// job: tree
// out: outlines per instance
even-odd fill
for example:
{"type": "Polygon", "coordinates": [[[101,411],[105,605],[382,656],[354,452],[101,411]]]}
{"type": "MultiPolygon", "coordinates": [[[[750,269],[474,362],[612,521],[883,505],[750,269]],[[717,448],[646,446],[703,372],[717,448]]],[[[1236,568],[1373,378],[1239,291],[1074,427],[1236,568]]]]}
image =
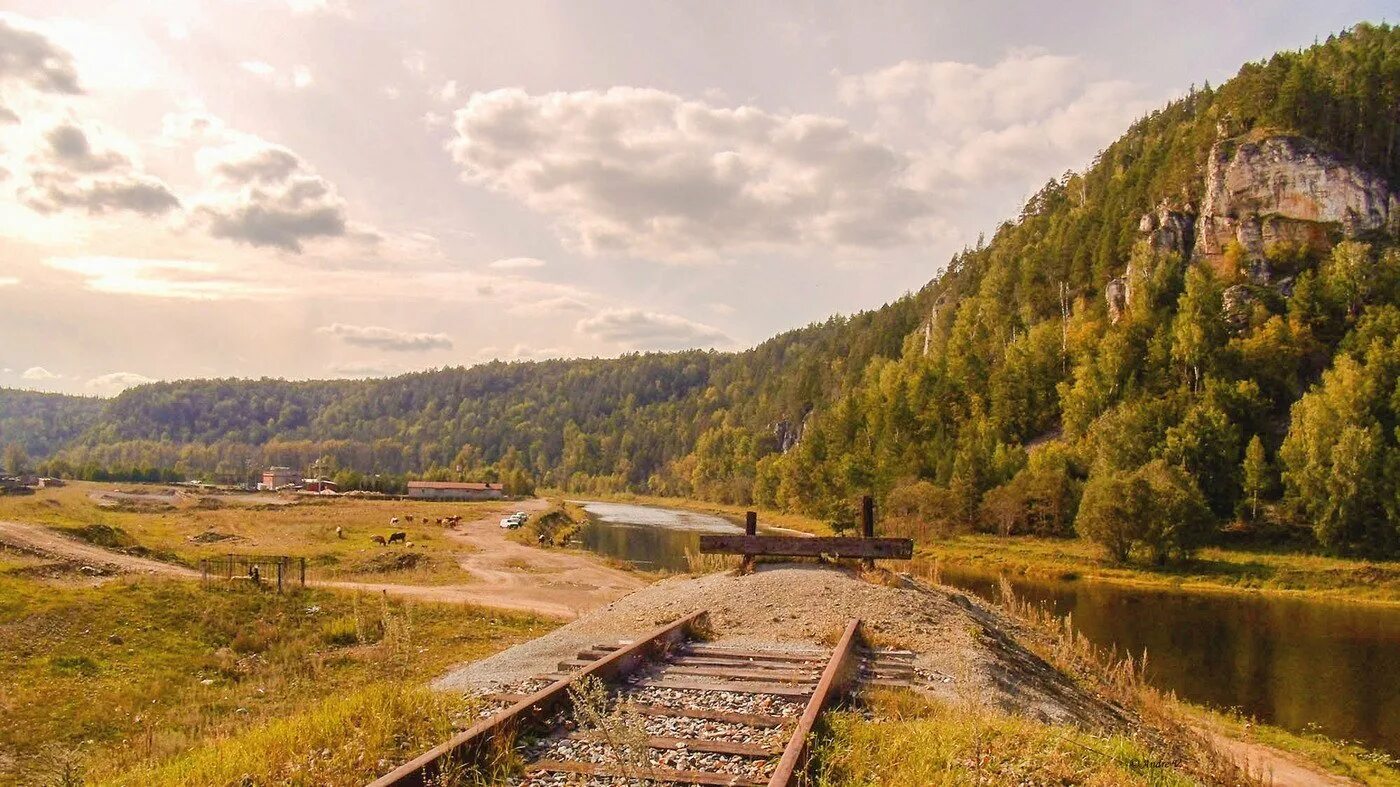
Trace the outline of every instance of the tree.
{"type": "Polygon", "coordinates": [[[1138,507],[1138,494],[1130,474],[1103,468],[1091,476],[1084,490],[1074,528],[1080,535],[1097,543],[1104,549],[1111,560],[1117,563],[1126,563],[1142,531],[1138,507]]]}
{"type": "Polygon", "coordinates": [[[1241,469],[1243,499],[1248,502],[1248,517],[1250,521],[1256,521],[1258,516],[1258,508],[1260,497],[1271,493],[1273,486],[1273,476],[1259,435],[1254,435],[1248,444],[1241,469]]]}
{"type": "Polygon", "coordinates": [[[1080,534],[1100,544],[1114,562],[1126,562],[1135,553],[1141,553],[1152,563],[1161,564],[1173,559],[1187,559],[1208,537],[1212,522],[1210,511],[1191,478],[1181,468],[1155,459],[1130,473],[1102,468],[1091,477],[1084,491],[1075,525],[1080,534]]]}
{"type": "Polygon", "coordinates": [[[6,444],[3,454],[3,467],[12,474],[18,475],[29,471],[29,457],[23,446],[17,442],[6,444]]]}
{"type": "Polygon", "coordinates": [[[1178,312],[1172,326],[1172,358],[1183,366],[1191,390],[1200,391],[1206,373],[1218,350],[1225,342],[1226,330],[1221,289],[1209,267],[1204,265],[1194,265],[1187,272],[1185,290],[1178,303],[1178,312]]]}
{"type": "Polygon", "coordinates": [[[1320,546],[1341,553],[1364,551],[1383,555],[1394,549],[1397,539],[1396,467],[1398,454],[1392,436],[1381,425],[1383,420],[1394,424],[1389,395],[1396,387],[1395,365],[1400,361],[1400,346],[1374,342],[1363,361],[1342,353],[1317,387],[1294,404],[1289,431],[1279,451],[1287,497],[1295,514],[1311,526],[1320,546]]]}

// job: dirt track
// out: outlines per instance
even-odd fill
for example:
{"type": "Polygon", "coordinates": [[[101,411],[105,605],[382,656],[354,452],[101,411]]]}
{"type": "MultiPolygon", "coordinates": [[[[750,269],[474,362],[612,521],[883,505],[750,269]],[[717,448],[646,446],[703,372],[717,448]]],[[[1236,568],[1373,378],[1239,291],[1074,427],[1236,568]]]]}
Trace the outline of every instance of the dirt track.
{"type": "Polygon", "coordinates": [[[190,578],[199,577],[198,572],[184,567],[145,558],[124,554],[63,536],[47,528],[37,525],[0,521],[0,542],[49,557],[70,560],[88,565],[109,567],[132,573],[160,574],[190,578]]]}
{"type": "MultiPolygon", "coordinates": [[[[507,540],[499,525],[499,513],[461,524],[460,530],[447,531],[450,538],[475,550],[458,557],[462,566],[474,579],[466,585],[426,586],[350,581],[310,581],[313,586],[396,595],[434,601],[468,603],[571,619],[647,585],[638,575],[609,567],[590,555],[571,551],[538,549],[507,540]]],[[[197,579],[198,572],[182,566],[120,553],[70,538],[39,525],[0,521],[0,542],[47,556],[133,573],[154,574],[197,579]]],[[[546,507],[545,501],[533,500],[521,504],[522,510],[537,511],[546,507]]]]}

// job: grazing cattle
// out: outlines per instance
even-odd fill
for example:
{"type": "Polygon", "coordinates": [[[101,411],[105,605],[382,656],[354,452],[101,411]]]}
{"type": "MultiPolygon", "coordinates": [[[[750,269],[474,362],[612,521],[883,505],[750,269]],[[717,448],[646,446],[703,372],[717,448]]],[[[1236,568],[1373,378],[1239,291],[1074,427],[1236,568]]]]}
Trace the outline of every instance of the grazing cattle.
{"type": "Polygon", "coordinates": [[[388,544],[392,544],[397,542],[406,543],[406,532],[395,532],[390,535],[388,539],[388,544]]]}
{"type": "Polygon", "coordinates": [[[371,536],[371,541],[381,546],[386,545],[386,541],[384,537],[376,534],[371,536]]]}
{"type": "Polygon", "coordinates": [[[410,523],[414,521],[414,517],[411,515],[405,515],[404,519],[405,521],[410,523]]]}
{"type": "Polygon", "coordinates": [[[344,535],[343,530],[341,526],[337,526],[335,531],[338,538],[343,539],[344,535]]]}
{"type": "Polygon", "coordinates": [[[391,519],[391,526],[397,526],[399,522],[399,518],[398,517],[394,517],[392,518],[391,519]]]}

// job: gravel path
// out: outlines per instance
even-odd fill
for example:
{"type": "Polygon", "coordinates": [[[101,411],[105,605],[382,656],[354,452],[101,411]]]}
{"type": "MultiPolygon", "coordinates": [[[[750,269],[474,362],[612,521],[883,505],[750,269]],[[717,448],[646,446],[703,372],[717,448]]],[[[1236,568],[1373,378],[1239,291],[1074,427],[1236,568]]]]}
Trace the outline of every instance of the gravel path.
{"type": "Polygon", "coordinates": [[[944,699],[970,701],[1052,722],[1070,722],[1093,728],[1116,727],[1120,718],[1116,710],[1086,692],[1006,635],[1015,625],[962,593],[906,580],[899,588],[866,582],[841,569],[813,564],[772,564],[743,577],[728,573],[666,579],[630,594],[551,633],[481,661],[456,668],[433,683],[435,689],[478,693],[555,671],[558,663],[595,644],[618,641],[698,609],[708,609],[713,644],[758,649],[808,649],[827,653],[850,617],[861,617],[866,635],[876,646],[913,650],[912,664],[926,691],[944,699]]]}

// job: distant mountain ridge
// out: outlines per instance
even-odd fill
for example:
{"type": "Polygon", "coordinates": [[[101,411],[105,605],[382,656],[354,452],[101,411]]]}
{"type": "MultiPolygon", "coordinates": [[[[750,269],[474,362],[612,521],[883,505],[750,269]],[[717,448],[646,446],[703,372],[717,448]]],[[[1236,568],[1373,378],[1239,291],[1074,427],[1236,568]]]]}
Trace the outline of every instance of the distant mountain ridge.
{"type": "Polygon", "coordinates": [[[523,468],[549,484],[585,491],[633,490],[767,505],[843,520],[854,497],[873,489],[892,517],[1009,532],[1069,532],[1084,486],[1158,462],[1180,469],[1219,523],[1236,519],[1243,499],[1276,503],[1297,523],[1338,516],[1349,519],[1342,547],[1396,548],[1400,501],[1399,401],[1353,391],[1393,388],[1389,349],[1400,340],[1400,202],[1400,34],[1393,26],[1362,24],[1315,46],[1247,64],[1224,86],[1199,89],[1136,122],[1086,170],[1050,180],[990,241],[958,254],[931,284],[880,309],[791,331],[742,353],[686,352],[450,369],[371,381],[194,381],[140,386],[104,404],[56,399],[45,417],[35,399],[0,392],[0,442],[15,440],[77,466],[173,466],[191,474],[225,473],[272,459],[395,474],[523,468]],[[1335,473],[1342,469],[1394,480],[1366,486],[1339,510],[1310,508],[1333,495],[1309,480],[1335,473]],[[1341,456],[1308,443],[1311,433],[1357,431],[1356,455],[1341,456]],[[1355,530],[1366,515],[1386,523],[1379,531],[1355,530]]]}

